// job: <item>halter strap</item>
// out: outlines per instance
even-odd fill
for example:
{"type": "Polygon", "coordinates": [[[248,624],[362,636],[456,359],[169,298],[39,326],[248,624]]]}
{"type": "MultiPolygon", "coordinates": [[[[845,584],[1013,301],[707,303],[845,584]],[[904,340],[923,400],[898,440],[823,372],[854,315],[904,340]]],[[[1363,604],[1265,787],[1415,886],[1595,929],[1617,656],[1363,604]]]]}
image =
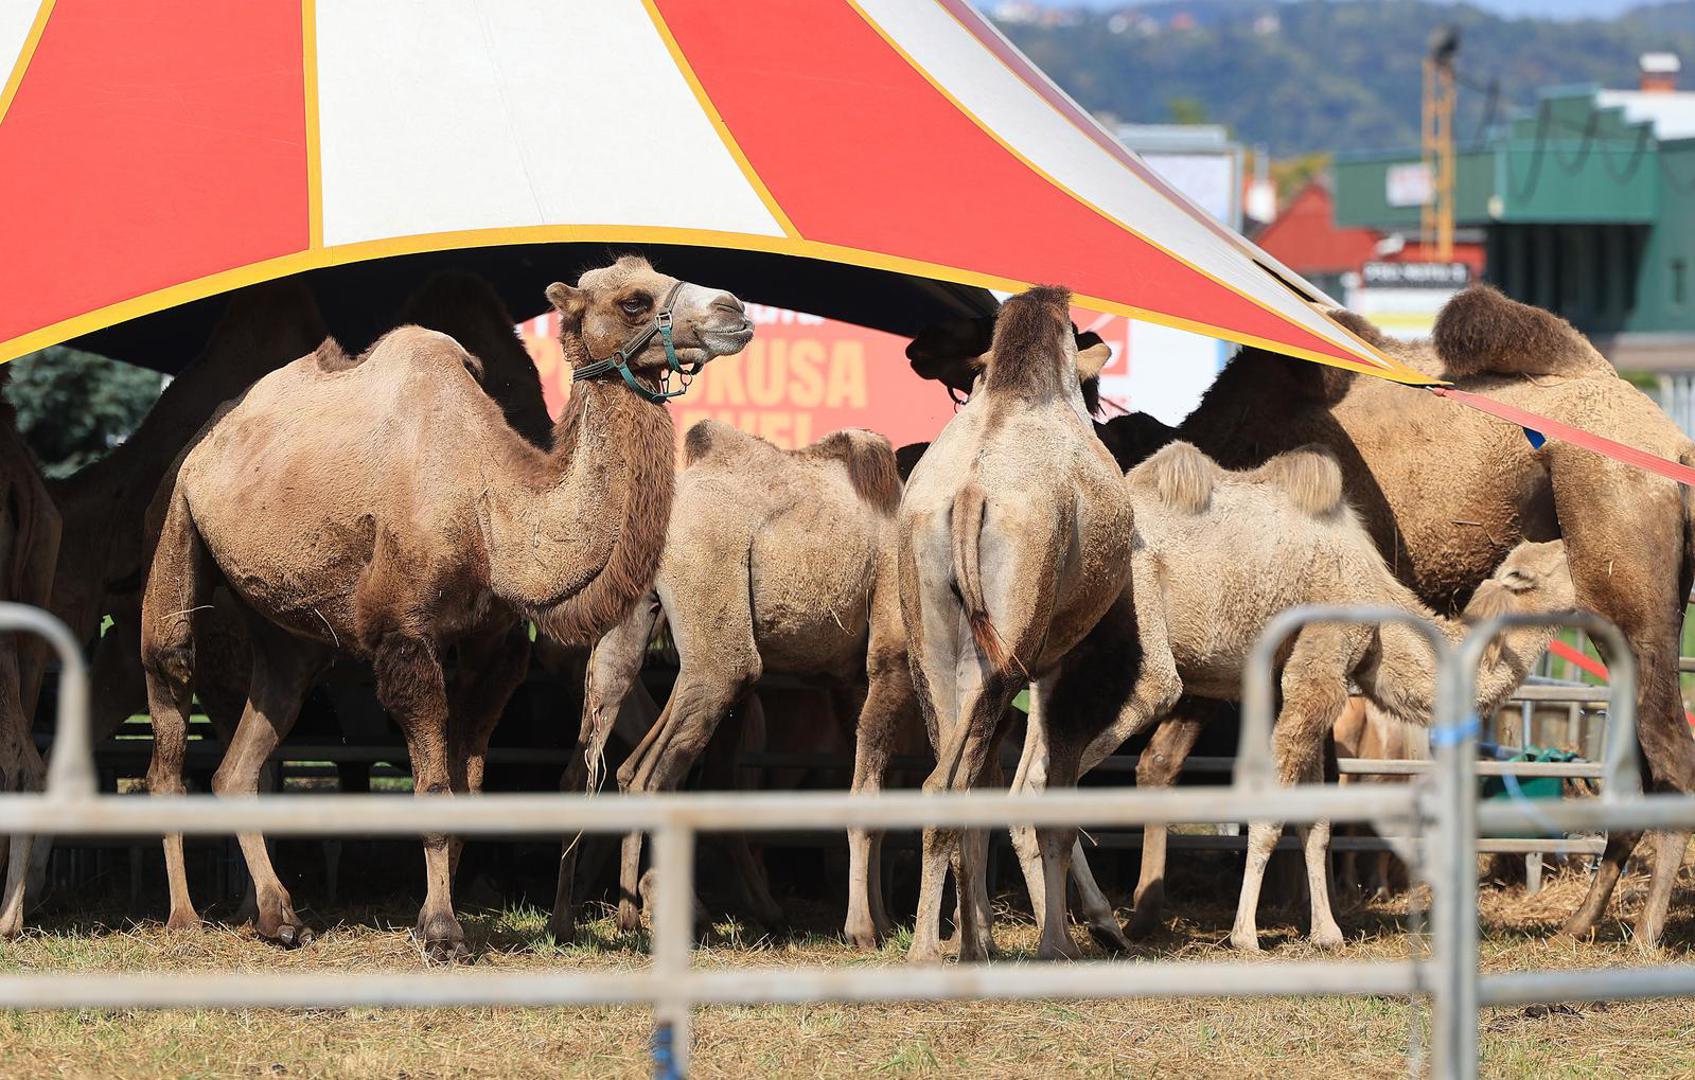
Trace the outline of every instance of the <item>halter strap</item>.
{"type": "Polygon", "coordinates": [[[590,362],[574,370],[573,382],[597,378],[615,370],[631,390],[650,402],[661,403],[684,394],[689,387],[689,378],[698,373],[704,361],[682,364],[675,352],[672,335],[672,307],[684,283],[679,280],[666,295],[653,320],[638,334],[608,357],[590,362]],[[629,369],[629,362],[645,348],[655,335],[660,336],[667,362],[667,370],[662,373],[659,391],[651,390],[640,382],[629,369]],[[681,384],[676,390],[668,389],[671,372],[679,373],[681,384]]]}

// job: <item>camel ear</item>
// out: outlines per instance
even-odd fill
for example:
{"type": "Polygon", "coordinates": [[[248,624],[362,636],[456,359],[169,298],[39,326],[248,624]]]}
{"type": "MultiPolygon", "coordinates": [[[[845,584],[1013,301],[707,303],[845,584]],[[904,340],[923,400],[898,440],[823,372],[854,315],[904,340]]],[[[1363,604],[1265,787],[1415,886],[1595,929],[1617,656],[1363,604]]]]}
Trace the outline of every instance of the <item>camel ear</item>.
{"type": "Polygon", "coordinates": [[[1104,342],[1098,342],[1078,352],[1076,360],[1079,380],[1084,381],[1098,377],[1111,357],[1111,348],[1104,342]]]}
{"type": "Polygon", "coordinates": [[[582,291],[560,282],[555,282],[546,289],[546,297],[567,321],[574,321],[579,319],[586,304],[582,291]]]}
{"type": "Polygon", "coordinates": [[[1516,594],[1522,594],[1530,591],[1536,587],[1537,581],[1536,576],[1515,568],[1505,573],[1500,579],[1502,584],[1507,590],[1516,594]]]}

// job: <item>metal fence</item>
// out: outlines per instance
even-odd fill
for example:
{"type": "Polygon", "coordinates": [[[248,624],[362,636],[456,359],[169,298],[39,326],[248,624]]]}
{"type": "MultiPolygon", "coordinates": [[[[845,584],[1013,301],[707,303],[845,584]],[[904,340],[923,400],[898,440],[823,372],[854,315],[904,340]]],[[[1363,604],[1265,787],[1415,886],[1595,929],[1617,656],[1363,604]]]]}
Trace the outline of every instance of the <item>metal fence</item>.
{"type": "Polygon", "coordinates": [[[1433,1011],[1429,1052],[1412,1037],[1408,1065],[1444,1078],[1476,1073],[1480,1006],[1695,994],[1695,965],[1483,975],[1478,970],[1476,847],[1478,831],[1695,828],[1695,797],[1641,794],[1634,729],[1634,665],[1617,629],[1595,617],[1562,618],[1613,645],[1612,716],[1600,799],[1558,804],[1477,804],[1475,750],[1479,725],[1470,705],[1476,665],[1488,640],[1504,628],[1536,621],[1520,617],[1490,619],[1455,651],[1432,625],[1395,610],[1298,609],[1275,619],[1255,650],[1246,681],[1240,748],[1231,785],[1150,791],[1098,789],[1029,795],[680,794],[616,798],[561,794],[391,797],[360,795],[138,798],[98,795],[90,743],[86,673],[78,644],[57,620],[33,608],[0,603],[0,630],[39,633],[52,642],[63,663],[56,744],[44,794],[0,794],[0,829],[11,834],[220,835],[253,830],[273,835],[496,836],[647,831],[654,837],[657,890],[650,966],[627,973],[552,971],[492,974],[457,970],[392,974],[303,973],[83,974],[36,972],[0,975],[0,1009],[651,1005],[656,1072],[681,1076],[688,1067],[691,1015],[696,1006],[977,999],[1391,995],[1429,997],[1433,1011]],[[1301,961],[1285,963],[1130,961],[899,968],[785,966],[714,971],[693,968],[692,870],[698,832],[871,828],[1180,824],[1249,821],[1369,821],[1386,834],[1424,839],[1410,854],[1436,890],[1429,957],[1392,961],[1301,961]],[[1317,621],[1406,622],[1426,637],[1436,657],[1435,764],[1429,780],[1407,785],[1277,786],[1269,753],[1273,716],[1273,658],[1279,643],[1304,624],[1317,621]]]}

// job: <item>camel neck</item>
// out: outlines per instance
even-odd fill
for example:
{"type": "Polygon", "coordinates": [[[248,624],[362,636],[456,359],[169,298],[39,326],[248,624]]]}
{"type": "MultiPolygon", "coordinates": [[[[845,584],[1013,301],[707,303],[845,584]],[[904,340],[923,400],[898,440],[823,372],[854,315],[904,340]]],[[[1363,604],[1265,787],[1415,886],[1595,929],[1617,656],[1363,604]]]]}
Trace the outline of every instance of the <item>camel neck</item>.
{"type": "Polygon", "coordinates": [[[674,432],[667,408],[640,399],[620,382],[592,381],[575,384],[572,396],[553,432],[554,445],[544,464],[506,499],[497,499],[491,509],[491,561],[496,592],[534,618],[547,634],[567,644],[588,644],[625,615],[631,603],[651,586],[663,547],[674,484],[674,432]]]}

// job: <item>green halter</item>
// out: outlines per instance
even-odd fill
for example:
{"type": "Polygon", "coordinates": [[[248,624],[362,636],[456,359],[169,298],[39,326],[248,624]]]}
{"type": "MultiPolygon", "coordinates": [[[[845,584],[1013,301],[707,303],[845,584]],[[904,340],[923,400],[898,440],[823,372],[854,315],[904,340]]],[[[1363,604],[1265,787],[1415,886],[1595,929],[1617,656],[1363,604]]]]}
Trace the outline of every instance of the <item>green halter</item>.
{"type": "Polygon", "coordinates": [[[675,351],[672,335],[672,308],[684,282],[678,281],[667,294],[653,321],[636,336],[605,359],[596,360],[575,369],[572,381],[588,380],[616,371],[631,390],[650,402],[661,403],[684,394],[690,385],[689,379],[698,373],[703,363],[682,364],[675,351]],[[659,391],[651,390],[637,380],[629,368],[629,362],[644,349],[656,334],[660,337],[667,362],[667,370],[662,373],[659,391]],[[679,374],[680,384],[676,390],[668,389],[671,372],[679,374]]]}

